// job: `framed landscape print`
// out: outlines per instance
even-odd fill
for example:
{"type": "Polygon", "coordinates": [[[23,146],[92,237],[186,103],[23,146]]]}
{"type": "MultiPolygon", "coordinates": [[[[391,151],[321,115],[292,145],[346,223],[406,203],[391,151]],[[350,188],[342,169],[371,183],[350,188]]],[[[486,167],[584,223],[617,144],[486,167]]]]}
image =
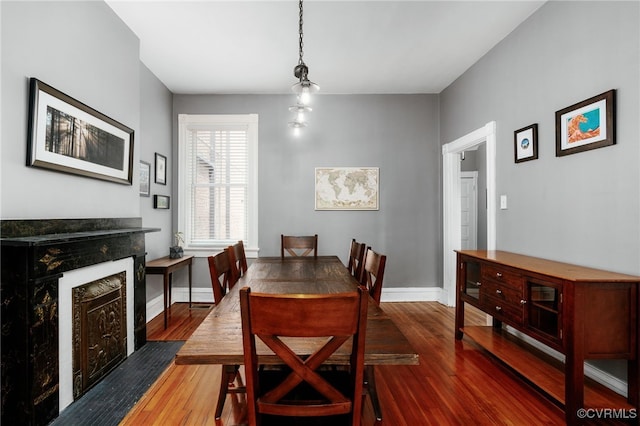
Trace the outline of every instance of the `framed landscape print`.
{"type": "Polygon", "coordinates": [[[520,129],[514,132],[514,148],[515,162],[518,163],[526,161],[533,160],[538,158],[538,140],[537,142],[538,127],[537,123],[520,129]]]}
{"type": "Polygon", "coordinates": [[[556,156],[562,156],[608,146],[615,144],[615,90],[611,90],[573,105],[556,112],[556,156]]]}
{"type": "Polygon", "coordinates": [[[154,208],[157,209],[169,209],[170,207],[170,198],[169,196],[159,195],[154,195],[154,208]]]}
{"type": "Polygon", "coordinates": [[[30,78],[30,84],[27,165],[69,173],[131,185],[133,166],[133,130],[35,78],[30,78]]]}

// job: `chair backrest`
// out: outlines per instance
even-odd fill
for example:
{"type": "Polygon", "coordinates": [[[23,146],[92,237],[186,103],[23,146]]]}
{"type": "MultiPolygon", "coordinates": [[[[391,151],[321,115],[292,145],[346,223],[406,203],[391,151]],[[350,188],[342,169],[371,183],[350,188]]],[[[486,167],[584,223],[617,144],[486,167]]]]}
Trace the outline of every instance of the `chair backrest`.
{"type": "Polygon", "coordinates": [[[210,275],[212,284],[215,304],[219,304],[226,292],[234,286],[237,280],[237,278],[233,269],[229,254],[229,249],[225,249],[221,252],[214,256],[209,256],[208,259],[210,275]]]}
{"type": "Polygon", "coordinates": [[[239,240],[236,244],[228,247],[230,262],[234,271],[236,281],[242,276],[246,274],[248,267],[244,248],[243,241],[239,240]]]}
{"type": "Polygon", "coordinates": [[[366,253],[363,264],[363,268],[360,280],[361,285],[365,286],[376,303],[380,303],[385,268],[386,260],[386,255],[382,255],[372,250],[371,247],[368,247],[366,253]]]}
{"type": "Polygon", "coordinates": [[[360,425],[362,406],[362,395],[364,360],[364,346],[367,315],[367,290],[360,286],[357,292],[334,294],[293,294],[281,295],[258,293],[251,293],[250,288],[245,287],[240,290],[240,297],[249,425],[254,425],[261,414],[298,417],[350,414],[352,418],[352,425],[360,425]],[[317,372],[322,363],[352,336],[348,391],[342,392],[317,372]],[[265,343],[292,371],[287,376],[269,389],[260,381],[258,360],[256,353],[256,336],[265,343]],[[320,347],[312,354],[295,354],[287,344],[297,337],[303,338],[322,337],[318,342],[320,347]],[[312,390],[313,401],[302,400],[290,401],[286,397],[300,385],[307,386],[312,390]],[[286,342],[279,337],[287,337],[286,342]]]}
{"type": "Polygon", "coordinates": [[[317,244],[318,236],[316,234],[312,236],[289,236],[281,235],[281,258],[285,258],[285,252],[292,256],[306,256],[313,253],[314,258],[317,258],[317,244]]]}
{"type": "Polygon", "coordinates": [[[359,281],[361,276],[362,266],[366,247],[364,243],[359,243],[353,238],[350,247],[349,258],[347,267],[351,275],[359,281]]]}

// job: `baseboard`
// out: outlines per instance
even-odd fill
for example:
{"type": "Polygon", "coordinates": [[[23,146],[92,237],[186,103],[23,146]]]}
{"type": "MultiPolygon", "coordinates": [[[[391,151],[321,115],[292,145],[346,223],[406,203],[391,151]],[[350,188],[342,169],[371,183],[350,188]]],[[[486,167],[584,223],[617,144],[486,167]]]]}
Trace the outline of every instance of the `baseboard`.
{"type": "Polygon", "coordinates": [[[411,287],[407,288],[383,288],[381,298],[381,302],[406,302],[429,301],[436,301],[442,303],[443,289],[439,287],[411,287]]]}
{"type": "MultiPolygon", "coordinates": [[[[593,366],[587,362],[584,365],[584,375],[617,393],[625,397],[627,397],[628,386],[626,382],[598,368],[593,366]]],[[[554,350],[534,339],[510,327],[506,327],[507,331],[539,350],[550,356],[563,362],[564,362],[564,355],[554,350]]]]}

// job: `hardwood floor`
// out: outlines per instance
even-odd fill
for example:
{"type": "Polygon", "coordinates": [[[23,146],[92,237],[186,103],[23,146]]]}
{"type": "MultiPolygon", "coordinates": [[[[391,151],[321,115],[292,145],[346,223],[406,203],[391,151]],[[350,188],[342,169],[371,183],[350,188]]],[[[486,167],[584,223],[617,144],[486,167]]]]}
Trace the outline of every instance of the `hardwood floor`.
{"type": "MultiPolygon", "coordinates": [[[[377,387],[384,418],[382,424],[395,426],[436,425],[564,425],[564,413],[466,338],[461,341],[454,341],[454,310],[434,302],[413,302],[409,303],[383,303],[382,307],[403,331],[420,355],[420,366],[376,366],[377,387]]],[[[220,366],[177,366],[172,364],[123,420],[121,425],[230,425],[243,424],[245,414],[243,395],[229,395],[225,404],[222,419],[216,422],[213,415],[221,372],[220,366]]],[[[148,324],[149,340],[178,340],[186,338],[210,310],[201,308],[189,310],[187,304],[173,304],[169,329],[165,332],[162,326],[162,315],[148,324]]],[[[484,324],[485,316],[469,306],[467,313],[467,323],[484,324]]],[[[363,419],[364,426],[373,424],[372,409],[367,398],[363,419]]]]}

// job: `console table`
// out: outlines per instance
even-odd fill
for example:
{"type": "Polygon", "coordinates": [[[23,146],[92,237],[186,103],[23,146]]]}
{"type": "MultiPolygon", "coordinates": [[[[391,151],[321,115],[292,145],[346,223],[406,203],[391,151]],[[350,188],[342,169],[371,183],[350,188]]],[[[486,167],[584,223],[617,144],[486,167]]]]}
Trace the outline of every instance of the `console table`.
{"type": "Polygon", "coordinates": [[[640,408],[638,345],[639,318],[638,314],[640,277],[605,271],[500,251],[478,251],[465,250],[457,252],[457,267],[455,337],[461,340],[464,333],[508,365],[565,408],[566,424],[579,424],[584,419],[582,408],[606,408],[627,411],[640,408]],[[585,400],[584,363],[585,359],[623,359],[628,361],[628,398],[590,400],[588,392],[585,400]],[[502,328],[503,323],[565,355],[564,368],[556,368],[542,356],[533,355],[536,351],[521,344],[502,328]],[[464,327],[464,307],[467,303],[493,316],[493,327],[464,327]]]}
{"type": "Polygon", "coordinates": [[[163,275],[164,303],[164,328],[167,329],[167,308],[171,303],[171,297],[172,275],[173,272],[188,266],[189,280],[188,279],[189,291],[189,309],[192,305],[192,261],[194,256],[189,255],[173,259],[168,256],[152,260],[146,263],[146,274],[158,274],[163,275]]]}

